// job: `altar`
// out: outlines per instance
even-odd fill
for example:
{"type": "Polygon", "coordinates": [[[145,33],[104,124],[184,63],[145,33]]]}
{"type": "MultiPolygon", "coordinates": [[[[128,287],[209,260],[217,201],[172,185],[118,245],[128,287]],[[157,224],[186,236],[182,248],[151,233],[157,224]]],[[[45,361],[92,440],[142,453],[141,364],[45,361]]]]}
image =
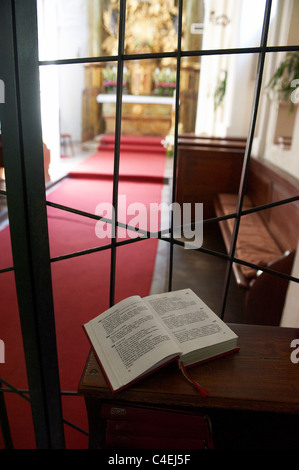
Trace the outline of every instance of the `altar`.
{"type": "MultiPolygon", "coordinates": [[[[175,100],[175,96],[163,96],[122,94],[122,116],[121,127],[123,135],[140,135],[163,136],[167,135],[171,127],[175,100]]],[[[114,134],[115,130],[116,100],[116,94],[108,94],[104,93],[97,96],[97,101],[102,108],[102,113],[106,134],[114,134]]]]}
{"type": "MultiPolygon", "coordinates": [[[[149,0],[145,2],[130,0],[126,0],[126,22],[124,44],[122,116],[121,129],[122,135],[167,136],[174,123],[174,97],[176,89],[177,58],[168,56],[168,52],[175,52],[177,48],[178,5],[176,0],[149,0]],[[156,58],[147,55],[158,54],[156,58]],[[158,56],[165,53],[165,57],[158,56]]],[[[117,80],[117,61],[98,61],[85,64],[85,85],[82,98],[82,142],[89,141],[101,133],[113,134],[115,130],[116,102],[115,91],[117,80]]],[[[89,2],[89,15],[90,35],[89,39],[90,57],[118,56],[118,32],[119,4],[118,0],[107,0],[100,9],[98,2],[89,2]]],[[[194,132],[197,107],[198,89],[200,70],[200,57],[182,57],[180,61],[180,124],[186,134],[194,132]]],[[[201,48],[202,34],[192,34],[191,26],[195,21],[202,23],[204,15],[203,1],[184,2],[183,11],[184,22],[182,26],[181,45],[182,50],[197,50],[201,48]]]]}

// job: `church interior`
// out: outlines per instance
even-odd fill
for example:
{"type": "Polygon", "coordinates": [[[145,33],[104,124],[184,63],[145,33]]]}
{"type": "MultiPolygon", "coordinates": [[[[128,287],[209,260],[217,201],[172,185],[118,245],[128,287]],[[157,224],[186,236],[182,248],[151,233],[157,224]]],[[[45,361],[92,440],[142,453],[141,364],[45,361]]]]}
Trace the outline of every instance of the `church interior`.
{"type": "MultiPolygon", "coordinates": [[[[40,112],[44,179],[53,293],[62,388],[75,391],[90,347],[82,333],[82,324],[109,306],[113,289],[115,302],[131,295],[147,295],[190,288],[226,323],[290,329],[299,327],[299,157],[299,31],[299,0],[273,0],[266,40],[264,36],[266,0],[126,0],[124,25],[120,24],[122,0],[36,0],[40,112]],[[127,231],[122,240],[120,225],[116,245],[105,217],[113,217],[103,208],[116,202],[120,224],[127,224],[127,231]],[[138,218],[137,206],[160,207],[158,226],[151,228],[149,215],[138,218]],[[181,215],[178,234],[174,231],[171,208],[176,205],[186,208],[186,219],[181,215]],[[130,209],[120,206],[123,197],[130,209]],[[139,234],[130,234],[130,223],[139,234]]],[[[0,376],[15,386],[27,388],[25,366],[13,367],[23,351],[16,287],[12,276],[14,257],[10,226],[15,215],[9,208],[9,179],[12,174],[6,159],[5,132],[0,115],[0,289],[5,319],[0,329],[0,338],[5,341],[7,358],[11,354],[0,376]],[[13,321],[16,325],[18,347],[9,343],[13,321]]],[[[22,412],[11,396],[6,399],[16,448],[34,448],[33,425],[29,425],[28,437],[21,431],[31,411],[22,412]]],[[[75,406],[75,392],[67,392],[63,402],[64,412],[86,429],[85,402],[75,406]]],[[[87,438],[72,430],[66,439],[68,448],[88,448],[87,438]]],[[[4,446],[0,433],[0,449],[4,446]]]]}
{"type": "MultiPolygon", "coordinates": [[[[39,6],[39,52],[41,61],[62,60],[62,65],[40,66],[42,119],[44,142],[50,150],[50,159],[46,165],[46,180],[48,185],[64,176],[71,167],[95,151],[102,135],[115,135],[116,107],[117,61],[105,61],[106,57],[117,56],[118,42],[118,16],[119,6],[117,1],[91,2],[74,1],[54,4],[40,1],[39,6]],[[73,57],[103,57],[103,62],[75,63],[70,65],[64,62],[73,57]]],[[[170,56],[177,48],[177,2],[143,2],[127,1],[124,53],[131,58],[124,62],[123,77],[121,123],[121,137],[151,137],[160,138],[168,157],[165,166],[164,200],[170,203],[173,180],[173,159],[175,124],[175,92],[177,59],[170,56]],[[162,54],[167,57],[134,59],[134,54],[162,54]]],[[[209,194],[180,194],[184,169],[195,164],[191,157],[184,158],[186,136],[209,137],[239,141],[248,137],[254,94],[257,53],[244,54],[182,55],[180,64],[178,142],[178,151],[176,200],[180,202],[202,202],[206,211],[205,218],[216,216],[210,198],[220,192],[238,192],[237,184],[232,190],[232,180],[222,187],[217,182],[208,189],[209,194]]],[[[259,45],[264,11],[264,2],[256,2],[255,7],[245,1],[237,9],[232,1],[224,7],[216,2],[191,2],[184,2],[180,51],[246,48],[253,48],[259,45]]],[[[289,102],[275,99],[275,89],[269,87],[271,78],[283,59],[283,53],[272,53],[266,57],[261,95],[252,146],[251,155],[285,174],[293,187],[273,195],[277,199],[296,194],[299,168],[297,154],[297,105],[290,111],[289,102]]],[[[176,259],[173,280],[175,286],[193,285],[196,291],[216,283],[214,261],[220,270],[219,291],[210,293],[207,299],[218,312],[226,263],[205,254],[191,252],[175,247],[176,259]],[[207,280],[207,266],[211,266],[211,280],[207,280]],[[201,256],[205,267],[198,269],[201,256]]],[[[231,305],[226,314],[245,322],[293,325],[298,322],[298,312],[289,313],[284,301],[280,314],[267,319],[255,313],[251,318],[245,307],[247,290],[240,287],[233,276],[230,286],[229,295],[231,305]]],[[[272,7],[268,45],[297,45],[296,18],[299,13],[297,3],[286,11],[281,2],[276,2],[272,7]]],[[[168,258],[162,243],[153,280],[152,291],[165,289],[167,285],[168,258]]],[[[217,251],[226,252],[227,248],[218,222],[204,225],[205,243],[218,243],[217,251]]],[[[266,217],[280,219],[281,213],[290,209],[297,221],[297,202],[267,212],[266,217]]],[[[295,232],[292,241],[280,241],[282,252],[297,249],[297,236],[295,232]]],[[[221,175],[216,166],[211,170],[203,164],[198,170],[211,172],[207,177],[216,181],[221,175]]],[[[240,179],[240,167],[245,145],[241,149],[239,162],[234,174],[226,177],[240,179]]],[[[254,205],[268,201],[257,196],[254,205]]],[[[289,290],[297,290],[297,284],[290,282],[289,290]]],[[[296,224],[283,230],[296,232],[296,224]]],[[[264,179],[274,179],[270,173],[264,179]]],[[[187,178],[184,185],[191,184],[187,178]]],[[[279,228],[272,226],[270,232],[279,228]]],[[[264,168],[256,171],[271,171],[264,168]]],[[[296,262],[292,268],[296,273],[296,262]]]]}

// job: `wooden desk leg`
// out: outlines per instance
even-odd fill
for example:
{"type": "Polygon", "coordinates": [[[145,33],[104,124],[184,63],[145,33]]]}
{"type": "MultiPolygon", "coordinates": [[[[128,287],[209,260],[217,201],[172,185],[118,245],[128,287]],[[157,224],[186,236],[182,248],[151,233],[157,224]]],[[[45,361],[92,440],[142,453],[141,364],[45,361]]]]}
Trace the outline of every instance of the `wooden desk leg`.
{"type": "Polygon", "coordinates": [[[101,412],[100,414],[102,402],[100,399],[89,397],[85,397],[85,403],[87,412],[89,427],[89,449],[99,449],[104,448],[105,444],[106,423],[105,419],[101,418],[101,412]]]}

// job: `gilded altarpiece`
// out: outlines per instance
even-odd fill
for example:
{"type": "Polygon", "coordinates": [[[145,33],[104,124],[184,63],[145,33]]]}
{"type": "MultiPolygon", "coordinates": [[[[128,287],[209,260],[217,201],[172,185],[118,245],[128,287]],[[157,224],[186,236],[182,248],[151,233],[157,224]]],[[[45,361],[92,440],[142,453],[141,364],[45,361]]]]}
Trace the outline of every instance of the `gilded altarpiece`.
{"type": "MultiPolygon", "coordinates": [[[[164,58],[162,60],[146,59],[125,61],[124,74],[123,93],[131,95],[131,101],[133,96],[162,97],[161,103],[154,102],[140,103],[137,98],[135,102],[123,102],[122,111],[122,135],[155,135],[163,137],[168,134],[173,123],[173,105],[162,98],[173,96],[175,89],[176,59],[164,58]]],[[[166,0],[162,2],[158,0],[127,0],[125,43],[125,54],[172,52],[177,48],[177,19],[178,9],[176,0],[166,0]]],[[[111,101],[99,102],[98,97],[106,93],[111,94],[115,93],[116,79],[116,63],[87,64],[85,68],[85,88],[83,95],[82,141],[87,141],[102,133],[114,134],[115,118],[115,102],[111,101]]],[[[89,40],[91,57],[117,55],[118,33],[119,0],[89,1],[89,40]]],[[[180,93],[180,131],[194,132],[197,97],[200,69],[199,58],[184,57],[181,62],[180,93]]],[[[195,20],[201,22],[203,17],[203,1],[193,1],[184,2],[182,50],[201,48],[201,37],[192,37],[190,30],[191,23],[195,20]]]]}

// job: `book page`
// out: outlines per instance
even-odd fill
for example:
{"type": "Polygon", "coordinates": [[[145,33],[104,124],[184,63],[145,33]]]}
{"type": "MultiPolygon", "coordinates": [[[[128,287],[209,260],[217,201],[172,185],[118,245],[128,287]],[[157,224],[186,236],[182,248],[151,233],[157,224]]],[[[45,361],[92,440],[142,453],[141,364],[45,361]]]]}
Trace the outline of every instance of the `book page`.
{"type": "Polygon", "coordinates": [[[111,381],[118,380],[123,384],[128,383],[154,366],[165,358],[173,355],[178,356],[179,349],[159,320],[155,319],[155,316],[139,296],[135,296],[124,300],[100,315],[90,322],[86,328],[92,340],[96,352],[105,370],[111,381]]]}
{"type": "Polygon", "coordinates": [[[218,316],[189,288],[184,290],[149,296],[144,299],[159,316],[169,331],[180,345],[184,354],[197,349],[211,346],[220,342],[229,340],[234,334],[218,316]]]}

